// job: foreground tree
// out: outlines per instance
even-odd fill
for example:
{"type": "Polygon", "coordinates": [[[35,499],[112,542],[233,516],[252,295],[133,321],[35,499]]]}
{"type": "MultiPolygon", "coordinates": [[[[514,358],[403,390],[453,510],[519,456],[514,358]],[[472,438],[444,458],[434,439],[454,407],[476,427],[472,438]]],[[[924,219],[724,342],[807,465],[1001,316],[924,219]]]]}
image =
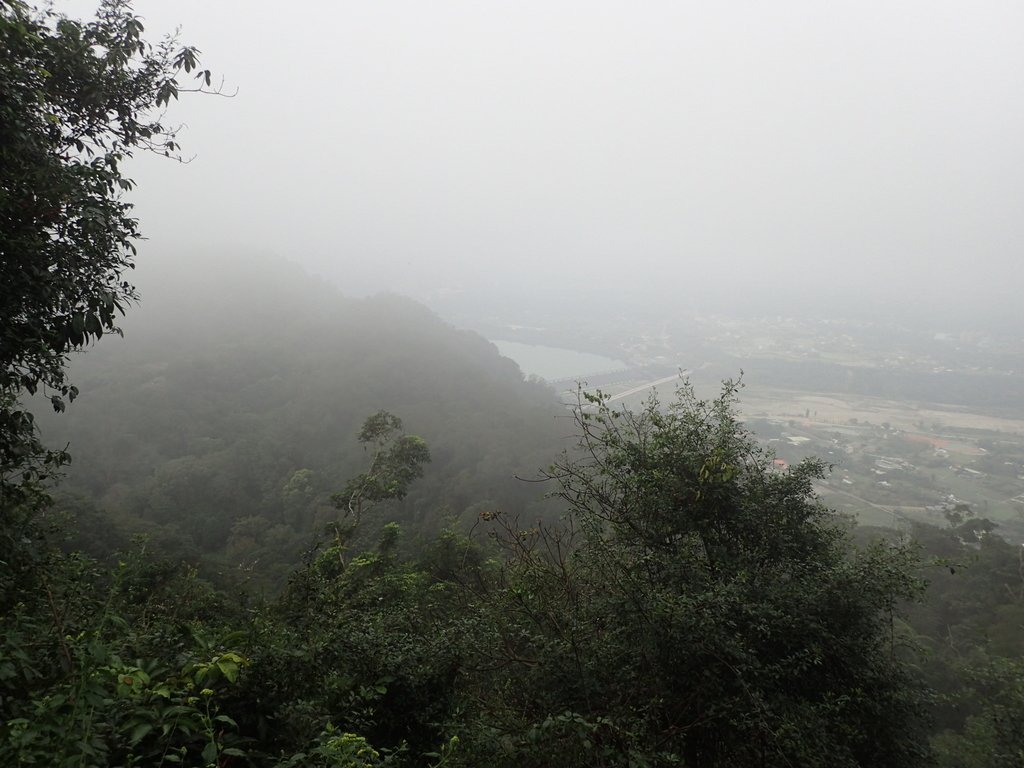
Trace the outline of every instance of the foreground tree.
{"type": "Polygon", "coordinates": [[[0,609],[19,596],[38,559],[25,544],[32,539],[29,520],[47,502],[46,483],[69,458],[65,451],[44,448],[23,396],[44,393],[58,412],[78,393],[65,374],[69,353],[116,329],[116,318],[137,295],[123,275],[132,267],[139,230],[122,195],[134,186],[122,173],[122,162],[140,149],[177,157],[175,130],[162,122],[161,110],[184,89],[177,79],[185,72],[200,78],[195,91],[209,86],[210,72],[197,70],[197,51],[167,38],[155,46],[142,38],[143,27],[125,0],[105,0],[92,21],[82,22],[15,0],[0,0],[0,343],[0,559],[6,566],[0,574],[0,609]]]}
{"type": "Polygon", "coordinates": [[[199,91],[210,84],[209,71],[197,72],[197,51],[168,38],[153,46],[142,38],[143,27],[124,0],[103,1],[94,20],[82,23],[17,0],[0,0],[0,763],[8,765],[142,765],[143,742],[151,733],[165,736],[148,765],[160,760],[180,735],[181,755],[192,751],[209,765],[224,745],[213,725],[214,706],[197,708],[193,689],[203,682],[213,694],[212,662],[221,676],[236,677],[238,655],[179,656],[173,646],[146,671],[120,658],[138,658],[124,618],[107,613],[115,605],[116,589],[103,599],[104,586],[92,563],[47,546],[32,518],[47,502],[46,482],[68,458],[66,452],[45,449],[22,397],[42,393],[59,412],[78,393],[65,374],[69,353],[116,329],[116,318],[136,296],[123,274],[131,267],[139,232],[123,194],[133,187],[120,166],[138,148],[177,156],[176,134],[157,113],[178,97],[180,73],[196,73],[199,91]],[[194,742],[196,723],[211,736],[202,745],[194,742]],[[135,717],[159,712],[158,719],[144,724],[135,717]],[[172,699],[185,709],[163,706],[172,699]],[[143,698],[157,708],[139,706],[143,698]]]}
{"type": "Polygon", "coordinates": [[[858,552],[850,545],[843,527],[816,499],[811,484],[825,469],[811,460],[779,473],[736,418],[734,386],[728,385],[720,399],[704,403],[685,385],[667,409],[653,399],[639,412],[613,411],[601,396],[586,397],[576,415],[581,433],[578,458],[566,458],[549,471],[570,511],[562,529],[504,523],[498,535],[509,557],[497,584],[482,588],[478,605],[488,629],[474,637],[479,674],[468,685],[472,726],[459,734],[477,764],[536,765],[835,766],[911,766],[923,759],[926,743],[919,731],[919,697],[905,666],[893,616],[898,602],[917,594],[913,552],[901,544],[880,544],[858,552]]]}
{"type": "Polygon", "coordinates": [[[122,174],[122,162],[140,148],[177,157],[175,129],[164,124],[160,111],[183,90],[177,79],[184,73],[195,73],[199,90],[210,84],[210,72],[197,70],[197,51],[168,38],[155,45],[142,39],[143,27],[125,0],[104,0],[93,21],[83,22],[15,0],[0,0],[0,318],[0,489],[4,505],[17,499],[19,492],[66,459],[66,455],[44,451],[36,438],[32,416],[18,401],[23,394],[45,393],[58,411],[78,393],[65,376],[68,353],[116,329],[116,318],[137,295],[124,275],[131,267],[139,232],[129,204],[122,197],[134,184],[122,174]]]}

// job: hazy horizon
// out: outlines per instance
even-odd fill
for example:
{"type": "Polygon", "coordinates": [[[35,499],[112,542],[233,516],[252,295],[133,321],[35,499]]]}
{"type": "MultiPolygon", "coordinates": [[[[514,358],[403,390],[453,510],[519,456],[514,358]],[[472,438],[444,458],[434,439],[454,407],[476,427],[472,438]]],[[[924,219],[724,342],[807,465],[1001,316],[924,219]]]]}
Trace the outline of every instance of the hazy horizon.
{"type": "MultiPolygon", "coordinates": [[[[140,185],[133,197],[146,236],[139,262],[158,254],[257,251],[278,254],[358,295],[390,290],[437,302],[444,295],[478,295],[496,303],[550,294],[600,307],[709,305],[797,313],[862,311],[892,318],[950,316],[1010,322],[1022,277],[1024,128],[1024,6],[1002,3],[729,3],[468,3],[304,4],[285,17],[278,3],[136,1],[150,37],[182,25],[181,39],[203,50],[203,65],[224,76],[234,99],[187,95],[169,111],[169,121],[188,124],[180,137],[189,165],[140,156],[129,169],[140,185]]],[[[76,2],[63,9],[81,15],[90,5],[76,2]]]]}

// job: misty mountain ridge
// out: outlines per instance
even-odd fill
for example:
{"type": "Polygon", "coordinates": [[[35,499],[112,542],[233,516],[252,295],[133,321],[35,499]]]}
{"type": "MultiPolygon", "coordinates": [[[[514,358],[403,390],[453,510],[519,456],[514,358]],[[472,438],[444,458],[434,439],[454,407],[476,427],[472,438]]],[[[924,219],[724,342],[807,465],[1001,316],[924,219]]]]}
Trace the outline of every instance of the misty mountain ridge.
{"type": "MultiPolygon", "coordinates": [[[[545,384],[525,379],[515,362],[500,356],[495,346],[473,332],[456,330],[423,305],[393,294],[354,299],[283,261],[266,258],[256,267],[242,259],[216,269],[186,270],[166,262],[148,270],[141,282],[142,304],[124,320],[124,339],[109,339],[72,361],[72,377],[83,394],[63,415],[39,415],[45,441],[69,445],[74,458],[60,492],[87,517],[92,503],[116,520],[124,535],[145,531],[170,551],[217,554],[227,566],[258,561],[261,541],[294,559],[313,531],[339,515],[328,499],[369,460],[354,438],[364,418],[382,408],[402,418],[406,431],[426,438],[434,459],[411,496],[387,510],[417,530],[435,530],[450,518],[472,519],[477,508],[498,507],[517,515],[539,506],[544,491],[515,477],[532,477],[561,450],[569,416],[545,384]],[[283,492],[296,472],[310,471],[300,503],[283,492]]],[[[259,568],[276,571],[265,558],[259,568]]]]}

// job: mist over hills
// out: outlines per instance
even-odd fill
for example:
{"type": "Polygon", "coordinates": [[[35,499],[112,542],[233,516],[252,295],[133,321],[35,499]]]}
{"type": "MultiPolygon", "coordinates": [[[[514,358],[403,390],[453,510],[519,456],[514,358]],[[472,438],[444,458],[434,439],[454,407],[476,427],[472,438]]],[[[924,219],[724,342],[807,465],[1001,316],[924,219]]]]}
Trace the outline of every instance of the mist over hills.
{"type": "MultiPolygon", "coordinates": [[[[60,416],[38,409],[44,437],[50,444],[70,443],[73,458],[55,508],[78,519],[71,545],[105,558],[142,532],[155,564],[129,553],[129,588],[153,591],[172,608],[176,628],[203,626],[189,613],[196,604],[219,619],[219,607],[177,577],[174,563],[185,559],[217,584],[279,594],[269,614],[253,608],[232,625],[252,634],[238,707],[230,710],[240,731],[256,733],[265,717],[279,752],[314,737],[323,716],[365,706],[352,692],[372,691],[376,717],[359,726],[377,743],[390,744],[414,737],[433,750],[439,716],[457,680],[477,703],[518,687],[450,671],[466,657],[466,669],[490,669],[507,622],[538,594],[555,596],[543,619],[578,621],[575,610],[605,605],[604,589],[621,573],[643,573],[651,561],[630,561],[590,576],[585,599],[564,601],[562,574],[528,558],[508,594],[485,591],[470,612],[463,602],[498,559],[481,562],[497,539],[436,536],[449,521],[465,530],[498,510],[528,522],[563,511],[541,499],[547,486],[525,482],[566,447],[577,427],[549,385],[525,375],[480,334],[454,328],[421,303],[394,295],[352,298],[281,259],[245,255],[202,268],[173,260],[147,264],[139,277],[144,301],[124,320],[125,339],[109,339],[73,360],[72,376],[83,395],[60,416]],[[346,563],[327,546],[311,554],[311,542],[340,516],[329,498],[369,462],[355,435],[366,416],[383,408],[401,417],[408,432],[424,437],[434,459],[403,501],[383,503],[349,543],[351,551],[366,550],[346,563]],[[386,521],[399,521],[405,533],[397,558],[389,547],[386,521]],[[494,611],[496,651],[486,644],[487,611],[494,611]],[[537,590],[536,573],[554,574],[552,591],[537,590]],[[267,623],[262,636],[247,630],[250,614],[267,623]]],[[[974,747],[972,727],[995,706],[965,683],[976,671],[961,659],[961,646],[979,663],[1002,664],[1016,652],[1023,603],[1014,591],[1019,547],[989,533],[994,525],[950,506],[946,528],[914,524],[910,530],[927,552],[957,565],[934,576],[931,602],[913,608],[899,635],[932,649],[919,673],[942,695],[931,707],[941,756],[974,747]]],[[[984,395],[965,373],[930,379],[867,367],[848,380],[839,364],[763,359],[754,369],[762,385],[804,383],[867,391],[892,386],[894,396],[930,380],[946,395],[963,382],[966,401],[984,395]]],[[[640,674],[606,660],[607,648],[621,648],[614,660],[634,658],[639,621],[621,611],[631,603],[614,597],[607,615],[623,623],[612,640],[600,630],[606,618],[583,618],[594,677],[615,672],[606,697],[663,677],[640,674]]],[[[725,647],[750,630],[762,644],[759,620],[731,618],[735,606],[758,605],[718,586],[717,575],[678,592],[686,598],[707,583],[721,592],[728,621],[705,620],[713,600],[686,603],[677,613],[687,623],[665,646],[676,669],[678,651],[712,625],[725,628],[712,647],[725,647]]],[[[693,328],[681,337],[695,359],[712,354],[715,363],[699,373],[702,385],[751,359],[723,351],[693,328]]],[[[836,560],[839,569],[885,570],[859,561],[866,553],[899,551],[894,530],[861,529],[855,534],[866,544],[836,560]]],[[[769,565],[738,575],[734,583],[757,582],[801,601],[815,590],[813,578],[794,588],[769,565]]],[[[702,656],[685,682],[705,676],[715,691],[736,672],[702,656]]],[[[685,575],[706,561],[668,548],[665,561],[685,575]]],[[[831,628],[835,619],[819,619],[799,603],[773,613],[831,628]]],[[[993,679],[993,700],[1017,689],[1013,669],[993,679]]],[[[535,684],[562,697],[561,677],[544,666],[535,684]]],[[[756,542],[773,532],[753,506],[750,529],[756,542]]],[[[790,701],[795,674],[785,669],[778,675],[782,699],[790,701]]],[[[794,482],[797,475],[771,473],[747,487],[794,482]]],[[[572,558],[571,580],[585,572],[587,549],[572,558]]],[[[558,660],[559,646],[541,635],[536,648],[558,660]]],[[[822,616],[847,603],[823,592],[822,616]]],[[[685,519],[687,505],[651,507],[685,519]]],[[[885,647],[869,648],[871,663],[891,658],[885,647]]],[[[891,674],[871,679],[871,700],[891,674]]],[[[463,765],[487,764],[470,751],[463,765]]],[[[750,696],[744,685],[735,691],[740,703],[750,696]]],[[[806,640],[802,624],[792,643],[806,640]]],[[[642,461],[625,473],[647,471],[642,461]]],[[[649,590],[665,589],[658,576],[649,590]]],[[[486,754],[493,739],[474,749],[486,754]]],[[[875,729],[864,738],[874,749],[875,729]]]]}
{"type": "Polygon", "coordinates": [[[0,766],[272,768],[826,768],[1024,768],[1024,337],[1020,332],[1024,188],[1024,3],[850,3],[312,3],[182,0],[4,0],[0,19],[0,766]]]}
{"type": "MultiPolygon", "coordinates": [[[[208,255],[198,252],[183,255],[149,254],[136,275],[143,300],[123,321],[124,339],[109,339],[73,359],[72,376],[83,394],[64,415],[53,416],[45,406],[37,407],[45,440],[53,446],[68,442],[74,459],[60,492],[81,520],[110,518],[122,538],[143,531],[180,557],[201,552],[231,567],[248,564],[272,581],[280,579],[314,533],[338,515],[328,498],[364,467],[367,457],[354,438],[364,417],[385,408],[404,420],[406,431],[426,438],[434,460],[410,497],[380,512],[404,521],[420,532],[435,531],[451,518],[470,523],[480,509],[500,508],[513,514],[536,515],[545,487],[515,479],[533,477],[565,447],[574,427],[551,387],[530,379],[481,335],[449,325],[441,316],[464,317],[472,305],[481,310],[475,327],[497,339],[507,319],[537,317],[536,306],[495,303],[485,315],[486,296],[469,303],[456,295],[432,309],[395,293],[355,298],[285,259],[260,252],[208,255]]],[[[1012,412],[1021,394],[1021,378],[993,372],[850,366],[826,359],[777,357],[731,349],[715,325],[690,319],[691,306],[667,313],[654,304],[633,315],[624,304],[589,305],[575,300],[556,308],[549,290],[534,298],[550,308],[542,317],[551,327],[517,331],[525,341],[565,340],[565,346],[618,354],[614,341],[644,327],[659,328],[672,338],[665,352],[682,367],[696,368],[691,378],[702,391],[713,392],[721,380],[745,371],[747,385],[973,405],[1012,412]]],[[[791,328],[793,349],[830,343],[815,327],[781,323],[776,334],[791,328]]],[[[879,323],[862,332],[866,350],[876,343],[871,333],[909,349],[920,343],[921,334],[883,336],[879,323]]]]}
{"type": "Polygon", "coordinates": [[[73,360],[72,375],[83,395],[64,415],[39,417],[44,437],[50,444],[70,443],[74,461],[61,488],[67,504],[89,519],[92,503],[115,521],[122,534],[146,531],[165,550],[219,556],[226,565],[255,564],[266,577],[286,567],[267,562],[267,556],[296,559],[314,531],[338,515],[328,498],[369,461],[355,438],[362,420],[382,408],[402,418],[405,429],[426,439],[434,459],[411,495],[380,513],[409,523],[414,530],[436,530],[449,518],[471,519],[478,509],[499,507],[512,514],[535,513],[545,489],[516,479],[533,477],[556,456],[570,430],[567,413],[544,383],[525,379],[518,367],[478,334],[454,329],[417,302],[389,294],[353,300],[280,259],[239,257],[196,272],[167,261],[142,275],[143,304],[124,321],[125,338],[108,340],[73,360]]]}

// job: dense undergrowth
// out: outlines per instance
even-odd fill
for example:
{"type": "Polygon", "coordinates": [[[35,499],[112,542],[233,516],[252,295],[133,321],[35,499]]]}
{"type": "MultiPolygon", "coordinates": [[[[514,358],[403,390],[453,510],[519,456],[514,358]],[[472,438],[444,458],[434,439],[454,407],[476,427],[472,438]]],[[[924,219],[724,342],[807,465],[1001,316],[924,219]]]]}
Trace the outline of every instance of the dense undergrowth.
{"type": "Polygon", "coordinates": [[[653,402],[640,413],[614,412],[597,398],[577,411],[580,447],[547,470],[565,514],[558,524],[513,519],[497,510],[483,511],[471,536],[448,529],[420,546],[401,545],[402,529],[366,516],[358,525],[377,527],[372,546],[342,510],[366,478],[400,493],[377,461],[336,499],[339,517],[272,600],[217,590],[186,566],[134,542],[111,567],[58,547],[41,514],[9,548],[0,627],[0,754],[5,765],[120,766],[729,765],[1019,765],[1022,662],[1015,643],[1022,614],[1018,553],[995,536],[967,537],[968,530],[919,529],[911,536],[888,534],[853,544],[848,526],[817,502],[809,484],[824,468],[812,461],[778,473],[736,420],[729,388],[719,400],[703,402],[684,389],[668,408],[653,402]]]}

